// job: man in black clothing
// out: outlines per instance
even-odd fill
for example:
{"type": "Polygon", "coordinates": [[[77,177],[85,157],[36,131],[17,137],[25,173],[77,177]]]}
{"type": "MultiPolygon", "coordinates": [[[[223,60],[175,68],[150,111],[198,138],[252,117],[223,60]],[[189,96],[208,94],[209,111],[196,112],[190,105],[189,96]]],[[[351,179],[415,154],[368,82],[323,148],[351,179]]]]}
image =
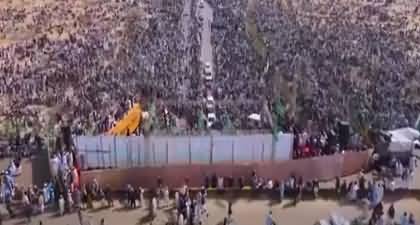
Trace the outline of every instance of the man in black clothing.
{"type": "Polygon", "coordinates": [[[367,194],[366,185],[366,180],[363,174],[362,174],[360,178],[359,179],[359,191],[358,195],[359,199],[361,199],[365,198],[367,194]]]}
{"type": "Polygon", "coordinates": [[[107,200],[108,207],[113,207],[113,201],[111,195],[111,190],[109,185],[108,184],[105,188],[104,192],[105,198],[106,202],[107,200]]]}
{"type": "Polygon", "coordinates": [[[211,182],[211,186],[212,188],[216,188],[217,186],[218,179],[216,174],[213,174],[212,177],[211,182]]]}
{"type": "Polygon", "coordinates": [[[128,191],[128,197],[129,207],[133,209],[136,208],[136,196],[134,191],[132,187],[130,186],[129,190],[128,191]]]}
{"type": "Polygon", "coordinates": [[[393,204],[392,203],[388,210],[388,211],[387,215],[388,213],[388,218],[392,220],[395,218],[395,209],[393,204]]]}
{"type": "Polygon", "coordinates": [[[341,184],[340,183],[340,178],[337,176],[335,179],[335,191],[337,195],[338,197],[340,193],[341,184]]]}
{"type": "Polygon", "coordinates": [[[234,178],[231,176],[226,178],[227,182],[227,188],[231,189],[232,188],[234,187],[234,178]]]}
{"type": "Polygon", "coordinates": [[[245,185],[244,182],[244,178],[243,177],[239,177],[238,182],[239,188],[242,190],[243,189],[245,185]]]}
{"type": "Polygon", "coordinates": [[[232,211],[232,202],[229,202],[228,205],[228,217],[230,217],[231,216],[233,212],[232,211]]]}
{"type": "Polygon", "coordinates": [[[210,179],[206,174],[204,182],[204,186],[207,190],[210,186],[210,179]]]}

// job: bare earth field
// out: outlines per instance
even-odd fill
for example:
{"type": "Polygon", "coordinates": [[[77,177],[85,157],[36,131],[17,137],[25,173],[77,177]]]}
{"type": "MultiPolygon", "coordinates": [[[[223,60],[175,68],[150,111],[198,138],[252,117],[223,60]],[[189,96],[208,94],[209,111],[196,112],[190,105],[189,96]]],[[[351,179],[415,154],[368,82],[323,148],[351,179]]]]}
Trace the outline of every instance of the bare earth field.
{"type": "MultiPolygon", "coordinates": [[[[264,224],[265,216],[270,208],[272,209],[274,217],[279,225],[309,225],[313,224],[318,220],[327,218],[332,213],[337,213],[348,219],[354,218],[361,215],[361,211],[357,207],[349,205],[341,205],[335,201],[321,200],[300,202],[297,206],[290,206],[290,202],[284,202],[283,204],[273,203],[267,200],[237,199],[233,205],[233,211],[235,224],[242,225],[249,225],[264,224]]],[[[159,210],[158,217],[152,222],[148,217],[148,209],[125,210],[118,205],[113,209],[98,210],[84,214],[86,219],[89,219],[90,224],[100,224],[100,219],[105,218],[105,224],[116,225],[129,225],[146,224],[163,225],[167,222],[170,210],[169,208],[159,210]]],[[[214,225],[221,224],[227,213],[227,201],[219,199],[210,199],[207,207],[210,211],[210,215],[205,224],[214,225]]],[[[77,214],[67,215],[61,217],[57,217],[51,214],[46,214],[32,219],[32,224],[38,224],[41,219],[44,225],[75,225],[79,223],[77,214]]],[[[420,201],[413,199],[396,200],[394,204],[396,209],[398,218],[404,211],[409,211],[417,215],[417,220],[420,213],[420,201]]],[[[8,221],[4,224],[26,224],[22,219],[16,219],[11,221],[8,221]]],[[[387,209],[392,199],[386,199],[385,209],[387,209]]]]}
{"type": "MultiPolygon", "coordinates": [[[[362,213],[357,206],[340,203],[334,200],[322,199],[314,201],[304,201],[293,207],[289,201],[280,204],[276,201],[271,201],[263,199],[239,198],[233,200],[233,211],[235,216],[236,224],[245,225],[263,224],[265,215],[271,207],[278,224],[303,225],[313,224],[320,219],[326,218],[333,212],[338,213],[346,218],[350,219],[358,216],[362,213]]],[[[98,224],[103,217],[105,220],[106,224],[131,225],[150,224],[150,219],[148,219],[148,209],[125,210],[120,204],[116,204],[116,207],[112,209],[93,210],[84,212],[85,218],[89,219],[92,224],[98,224]]],[[[402,195],[385,198],[385,209],[388,209],[390,203],[394,201],[398,216],[405,211],[413,212],[420,220],[420,196],[413,198],[407,195],[402,195]]],[[[210,211],[210,216],[205,224],[214,225],[220,224],[227,213],[227,200],[230,196],[214,198],[209,200],[208,207],[210,211]]],[[[75,225],[80,223],[77,214],[67,215],[60,217],[55,216],[53,212],[33,218],[32,224],[38,224],[41,219],[43,224],[60,225],[75,225]]],[[[31,181],[32,170],[30,161],[26,160],[24,163],[23,174],[17,179],[18,185],[28,186],[31,181]]],[[[171,211],[169,207],[159,210],[158,217],[153,223],[155,225],[164,225],[168,219],[171,211]]],[[[418,167],[416,172],[417,176],[414,180],[412,188],[419,189],[420,184],[418,176],[420,172],[418,167]]],[[[7,221],[5,224],[25,224],[25,221],[21,218],[7,221]]],[[[334,182],[329,182],[325,183],[321,183],[321,189],[329,189],[334,187],[334,182]]],[[[8,160],[0,160],[1,168],[5,168],[8,163],[8,160]]],[[[349,181],[357,179],[357,175],[344,178],[349,181]]],[[[97,208],[100,208],[98,204],[97,208]]]]}

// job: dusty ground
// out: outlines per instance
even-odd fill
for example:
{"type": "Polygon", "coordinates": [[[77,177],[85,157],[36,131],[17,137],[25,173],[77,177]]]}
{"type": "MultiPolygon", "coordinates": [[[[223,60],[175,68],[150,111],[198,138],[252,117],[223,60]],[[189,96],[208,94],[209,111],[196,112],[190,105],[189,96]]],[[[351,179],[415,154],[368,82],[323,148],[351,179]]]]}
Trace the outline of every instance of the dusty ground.
{"type": "MultiPolygon", "coordinates": [[[[278,224],[285,225],[309,225],[314,224],[317,220],[327,218],[333,212],[338,213],[346,218],[353,218],[358,216],[362,213],[357,207],[349,205],[343,205],[333,201],[323,200],[309,201],[301,202],[295,207],[286,202],[282,204],[274,203],[264,200],[237,199],[233,205],[233,215],[237,225],[249,225],[264,224],[264,219],[266,214],[271,207],[273,214],[278,224]]],[[[89,219],[92,224],[99,224],[101,218],[105,218],[105,224],[114,225],[132,225],[149,224],[152,222],[147,218],[148,211],[144,209],[130,210],[128,211],[118,206],[112,209],[97,210],[93,212],[86,213],[85,217],[89,219]]],[[[210,211],[210,215],[205,224],[212,225],[220,224],[227,212],[227,201],[219,199],[210,199],[208,207],[210,211]]],[[[51,214],[47,214],[33,219],[31,224],[38,224],[41,219],[43,224],[52,225],[67,225],[80,224],[76,214],[68,215],[61,217],[57,217],[51,214]]],[[[394,199],[386,199],[385,209],[387,209],[391,201],[395,201],[395,205],[398,217],[404,211],[409,211],[414,213],[420,220],[420,201],[413,199],[396,200],[394,199]]],[[[167,208],[159,211],[157,219],[152,224],[163,225],[167,219],[171,210],[167,208]]],[[[4,224],[24,224],[23,219],[16,219],[11,221],[8,221],[4,224]]]]}
{"type": "MultiPolygon", "coordinates": [[[[32,164],[33,163],[29,160],[26,159],[22,161],[22,174],[16,178],[16,182],[20,185],[25,186],[27,186],[33,183],[32,164]]],[[[1,159],[0,162],[0,171],[6,169],[10,164],[10,159],[1,159]]]]}
{"type": "MultiPolygon", "coordinates": [[[[233,210],[237,224],[246,225],[262,224],[264,220],[264,216],[267,212],[269,208],[273,208],[273,213],[279,224],[304,225],[312,224],[319,219],[326,218],[332,212],[337,212],[348,218],[353,218],[361,214],[360,210],[355,206],[338,203],[332,200],[305,201],[300,203],[295,207],[286,202],[282,204],[278,204],[278,202],[265,200],[252,200],[248,198],[242,198],[234,201],[233,210]]],[[[91,224],[99,224],[100,218],[105,218],[106,224],[129,225],[151,224],[147,217],[148,211],[144,209],[131,210],[127,211],[118,205],[112,209],[97,210],[85,212],[86,218],[90,218],[91,224]]],[[[386,199],[386,209],[391,202],[395,202],[398,213],[405,211],[413,212],[420,220],[420,198],[414,199],[407,196],[397,196],[392,199],[390,198],[386,199]]],[[[210,216],[206,224],[213,225],[219,224],[223,219],[226,214],[227,208],[227,201],[220,199],[210,199],[209,204],[210,216]]],[[[79,224],[77,215],[73,214],[62,217],[56,217],[52,213],[33,218],[32,224],[38,224],[41,219],[43,224],[60,225],[68,225],[79,224]]],[[[17,182],[22,185],[27,186],[28,180],[32,180],[31,175],[32,173],[30,161],[25,161],[22,177],[18,178],[17,182]]],[[[163,224],[167,221],[169,214],[169,209],[160,210],[158,219],[152,224],[157,225],[163,224]]],[[[420,169],[417,169],[417,177],[414,182],[416,190],[420,188],[420,169]]],[[[18,218],[11,221],[8,221],[4,224],[25,224],[22,218],[18,218]]],[[[321,183],[321,189],[334,188],[334,182],[321,183]]],[[[6,160],[0,160],[0,167],[5,168],[8,163],[6,160]]],[[[357,175],[345,178],[348,180],[356,179],[357,175]]]]}

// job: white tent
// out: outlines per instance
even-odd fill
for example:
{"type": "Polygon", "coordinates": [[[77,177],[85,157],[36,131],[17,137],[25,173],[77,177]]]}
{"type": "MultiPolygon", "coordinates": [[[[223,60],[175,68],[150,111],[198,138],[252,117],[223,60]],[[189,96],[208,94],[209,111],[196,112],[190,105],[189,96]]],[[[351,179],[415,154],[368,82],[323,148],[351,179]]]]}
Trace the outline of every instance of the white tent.
{"type": "Polygon", "coordinates": [[[388,131],[389,132],[387,133],[391,135],[391,142],[389,147],[388,150],[392,152],[408,152],[413,150],[414,146],[414,141],[420,137],[420,132],[415,129],[407,127],[408,128],[402,128],[394,130],[388,131]]]}
{"type": "Polygon", "coordinates": [[[248,118],[252,120],[259,121],[261,120],[261,115],[256,113],[253,113],[249,115],[248,118]]]}
{"type": "Polygon", "coordinates": [[[392,135],[397,134],[405,137],[409,139],[410,140],[414,141],[414,140],[419,138],[420,136],[420,132],[414,128],[406,127],[407,128],[402,128],[394,130],[389,131],[392,135]]]}

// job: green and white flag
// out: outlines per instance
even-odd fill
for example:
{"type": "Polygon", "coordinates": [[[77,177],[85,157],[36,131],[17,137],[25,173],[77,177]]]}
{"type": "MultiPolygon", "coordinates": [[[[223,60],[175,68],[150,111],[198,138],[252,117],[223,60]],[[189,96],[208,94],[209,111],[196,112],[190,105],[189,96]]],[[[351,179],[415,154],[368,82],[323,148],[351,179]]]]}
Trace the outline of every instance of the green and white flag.
{"type": "Polygon", "coordinates": [[[419,132],[420,130],[420,114],[419,114],[414,126],[414,128],[418,130],[419,132]]]}

